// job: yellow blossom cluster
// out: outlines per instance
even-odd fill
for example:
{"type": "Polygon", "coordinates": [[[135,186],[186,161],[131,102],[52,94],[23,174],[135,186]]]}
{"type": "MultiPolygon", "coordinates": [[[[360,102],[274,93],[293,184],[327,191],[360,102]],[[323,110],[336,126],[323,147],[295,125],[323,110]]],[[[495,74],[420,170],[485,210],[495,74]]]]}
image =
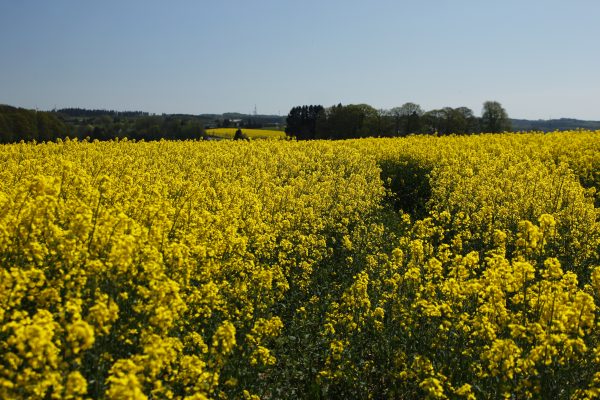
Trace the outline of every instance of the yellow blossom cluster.
{"type": "Polygon", "coordinates": [[[433,398],[594,398],[600,395],[600,132],[574,131],[570,132],[355,140],[340,142],[195,142],[73,141],[3,145],[0,152],[0,399],[85,399],[433,398]]]}

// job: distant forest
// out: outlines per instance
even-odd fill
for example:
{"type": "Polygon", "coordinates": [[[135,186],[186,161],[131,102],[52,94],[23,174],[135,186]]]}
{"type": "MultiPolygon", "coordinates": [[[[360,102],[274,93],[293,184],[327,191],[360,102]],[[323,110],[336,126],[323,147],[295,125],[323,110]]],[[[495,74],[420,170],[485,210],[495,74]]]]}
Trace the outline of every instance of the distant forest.
{"type": "Polygon", "coordinates": [[[95,140],[109,140],[117,138],[126,138],[147,141],[165,139],[181,140],[207,138],[206,129],[223,127],[285,129],[288,136],[300,139],[338,139],[374,136],[403,136],[414,133],[435,134],[490,132],[509,130],[521,131],[534,130],[600,129],[600,122],[570,119],[544,120],[537,121],[509,119],[501,105],[496,102],[488,102],[481,117],[475,116],[472,110],[465,107],[440,109],[425,112],[416,104],[410,103],[388,110],[378,110],[366,104],[337,105],[327,108],[320,105],[301,106],[293,107],[287,116],[233,113],[188,115],[184,114],[167,114],[157,115],[139,111],[93,110],[77,108],[67,108],[49,111],[36,111],[0,104],[0,144],[22,141],[51,141],[65,137],[95,140]]]}
{"type": "Polygon", "coordinates": [[[157,116],[142,112],[121,112],[102,110],[88,110],[72,108],[48,112],[30,110],[3,105],[0,108],[0,142],[5,143],[21,141],[50,141],[59,138],[69,138],[108,140],[118,138],[142,139],[146,140],[171,139],[197,139],[205,136],[204,122],[197,117],[189,116],[173,116],[169,115],[157,116]]]}
{"type": "Polygon", "coordinates": [[[107,140],[122,138],[150,141],[164,139],[178,140],[207,138],[206,128],[227,127],[284,129],[285,117],[270,115],[252,115],[235,113],[190,115],[186,114],[167,114],[157,115],[139,111],[122,111],[95,109],[67,108],[49,111],[37,111],[0,104],[0,143],[8,143],[22,141],[50,141],[65,137],[95,140],[107,140]]]}

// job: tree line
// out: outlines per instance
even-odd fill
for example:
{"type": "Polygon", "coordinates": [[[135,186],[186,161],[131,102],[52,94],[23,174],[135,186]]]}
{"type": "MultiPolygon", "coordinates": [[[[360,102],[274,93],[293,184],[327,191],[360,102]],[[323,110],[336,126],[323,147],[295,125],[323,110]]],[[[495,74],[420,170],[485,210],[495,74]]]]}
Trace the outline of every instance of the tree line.
{"type": "Polygon", "coordinates": [[[40,112],[13,107],[5,105],[0,105],[0,143],[8,143],[22,141],[48,141],[66,137],[68,134],[68,126],[56,116],[48,112],[40,112]]]}
{"type": "Polygon", "coordinates": [[[70,125],[73,136],[81,138],[88,137],[93,140],[110,140],[116,138],[125,138],[150,141],[154,140],[167,139],[175,140],[198,139],[205,137],[204,122],[192,116],[158,115],[151,115],[136,117],[113,117],[105,115],[104,116],[78,121],[70,121],[70,125]]]}
{"type": "Polygon", "coordinates": [[[483,104],[482,117],[475,116],[472,110],[466,107],[451,108],[447,107],[426,112],[418,105],[410,102],[398,107],[387,110],[378,110],[367,104],[353,104],[345,105],[339,104],[325,109],[322,105],[306,105],[293,107],[288,114],[286,121],[286,134],[299,140],[322,139],[341,139],[377,136],[386,137],[405,136],[416,133],[445,135],[452,134],[469,134],[481,132],[488,132],[493,133],[511,130],[511,123],[507,113],[499,102],[493,101],[487,101],[483,104]]]}
{"type": "Polygon", "coordinates": [[[30,110],[0,104],[0,143],[9,143],[21,141],[53,141],[59,138],[63,139],[67,137],[83,139],[88,138],[92,140],[109,140],[119,138],[125,138],[148,141],[153,140],[168,139],[179,140],[204,138],[206,136],[204,127],[205,119],[190,115],[152,115],[141,112],[119,112],[102,110],[66,109],[50,112],[30,110]]]}
{"type": "MultiPolygon", "coordinates": [[[[478,117],[467,107],[453,108],[449,107],[425,112],[418,104],[409,103],[387,110],[378,110],[367,104],[336,105],[326,108],[320,105],[308,105],[293,107],[286,118],[286,135],[302,140],[315,139],[339,139],[378,136],[386,137],[401,136],[417,133],[446,135],[451,133],[466,134],[481,132],[500,132],[510,130],[511,126],[506,112],[498,102],[489,101],[484,103],[482,115],[478,117]]],[[[105,110],[90,110],[71,108],[45,112],[0,105],[0,144],[22,141],[50,141],[65,137],[96,140],[109,140],[117,138],[126,138],[142,140],[172,139],[177,140],[206,138],[205,125],[214,121],[213,116],[173,114],[153,115],[141,111],[121,112],[105,110]]],[[[260,116],[255,116],[259,123],[260,116]]]]}
{"type": "Polygon", "coordinates": [[[71,117],[99,117],[108,115],[112,116],[129,117],[136,117],[147,116],[151,115],[147,112],[139,111],[118,111],[114,110],[94,109],[72,108],[64,108],[57,110],[53,110],[54,113],[56,113],[71,117]]]}

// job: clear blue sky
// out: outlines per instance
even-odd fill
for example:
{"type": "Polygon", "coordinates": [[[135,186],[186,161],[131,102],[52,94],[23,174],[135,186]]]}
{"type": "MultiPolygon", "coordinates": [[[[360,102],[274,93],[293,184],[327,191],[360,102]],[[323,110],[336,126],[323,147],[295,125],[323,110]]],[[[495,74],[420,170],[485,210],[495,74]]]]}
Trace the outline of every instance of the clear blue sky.
{"type": "Polygon", "coordinates": [[[565,117],[600,120],[600,0],[538,1],[437,0],[407,1],[297,0],[132,1],[0,0],[0,103],[43,110],[66,107],[98,108],[169,113],[253,112],[286,114],[293,105],[309,104],[367,103],[377,108],[390,108],[411,101],[427,109],[468,106],[479,116],[484,100],[500,101],[511,117],[538,119],[565,117]]]}

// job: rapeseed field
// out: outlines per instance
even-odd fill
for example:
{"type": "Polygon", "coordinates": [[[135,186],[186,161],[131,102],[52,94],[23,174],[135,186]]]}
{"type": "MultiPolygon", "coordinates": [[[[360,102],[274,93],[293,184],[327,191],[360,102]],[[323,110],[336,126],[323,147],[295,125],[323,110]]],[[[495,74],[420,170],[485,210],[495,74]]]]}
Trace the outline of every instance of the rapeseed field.
{"type": "Polygon", "coordinates": [[[1,399],[183,399],[410,398],[454,399],[597,398],[600,394],[600,132],[573,131],[569,132],[352,140],[335,142],[256,141],[110,142],[67,141],[40,144],[24,143],[0,146],[0,395],[1,399]]]}

